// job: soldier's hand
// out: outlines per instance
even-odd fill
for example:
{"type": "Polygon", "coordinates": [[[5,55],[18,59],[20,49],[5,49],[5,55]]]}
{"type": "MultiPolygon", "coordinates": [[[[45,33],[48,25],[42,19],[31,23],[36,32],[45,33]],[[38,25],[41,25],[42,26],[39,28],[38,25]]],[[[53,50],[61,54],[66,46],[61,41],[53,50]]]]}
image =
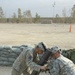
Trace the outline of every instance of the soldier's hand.
{"type": "Polygon", "coordinates": [[[42,70],[46,70],[48,68],[45,66],[41,66],[40,70],[41,69],[42,70]]]}

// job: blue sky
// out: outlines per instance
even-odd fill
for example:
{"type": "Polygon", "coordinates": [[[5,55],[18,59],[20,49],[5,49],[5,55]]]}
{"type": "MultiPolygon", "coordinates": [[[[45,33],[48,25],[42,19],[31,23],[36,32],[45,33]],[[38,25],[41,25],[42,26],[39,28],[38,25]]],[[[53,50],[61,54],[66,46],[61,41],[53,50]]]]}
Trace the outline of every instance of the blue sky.
{"type": "Polygon", "coordinates": [[[7,17],[11,17],[11,16],[14,12],[17,13],[18,8],[21,8],[22,12],[27,10],[31,10],[32,16],[34,17],[36,13],[36,12],[42,17],[51,17],[56,14],[60,14],[58,15],[62,16],[62,11],[65,7],[67,15],[71,14],[70,13],[70,10],[73,6],[75,4],[75,0],[0,0],[0,5],[3,9],[3,10],[7,17]],[[54,3],[55,1],[55,6],[54,9],[52,5],[54,4],[54,3]]]}

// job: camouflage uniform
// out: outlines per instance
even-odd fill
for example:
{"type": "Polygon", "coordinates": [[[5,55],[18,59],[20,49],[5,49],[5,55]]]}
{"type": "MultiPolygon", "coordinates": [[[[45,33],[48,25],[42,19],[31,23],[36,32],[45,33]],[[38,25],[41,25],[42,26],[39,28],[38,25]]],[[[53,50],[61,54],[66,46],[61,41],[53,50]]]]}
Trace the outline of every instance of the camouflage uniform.
{"type": "Polygon", "coordinates": [[[54,59],[50,57],[49,59],[50,61],[48,63],[48,67],[50,70],[54,67],[53,66],[54,59]]]}
{"type": "Polygon", "coordinates": [[[58,57],[55,61],[54,59],[53,66],[53,67],[50,71],[50,75],[75,75],[75,67],[74,63],[70,60],[61,55],[62,56],[58,57]]]}
{"type": "Polygon", "coordinates": [[[37,60],[36,56],[37,57],[35,53],[34,52],[34,48],[28,48],[27,50],[23,50],[22,52],[16,60],[13,65],[12,74],[13,75],[21,75],[23,72],[23,75],[30,75],[27,71],[27,70],[29,66],[31,70],[32,69],[38,71],[40,70],[40,66],[35,63],[36,61],[37,63],[36,58],[37,60]]]}

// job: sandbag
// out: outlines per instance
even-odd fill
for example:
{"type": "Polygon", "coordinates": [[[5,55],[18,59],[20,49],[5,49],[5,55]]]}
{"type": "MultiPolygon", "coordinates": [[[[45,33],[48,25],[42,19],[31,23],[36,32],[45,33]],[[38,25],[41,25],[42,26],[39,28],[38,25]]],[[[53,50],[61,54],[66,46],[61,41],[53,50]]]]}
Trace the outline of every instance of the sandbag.
{"type": "Polygon", "coordinates": [[[3,61],[8,61],[8,58],[4,57],[0,57],[0,60],[3,61]]]}
{"type": "Polygon", "coordinates": [[[16,58],[10,58],[12,57],[8,58],[8,61],[14,63],[14,60],[15,62],[16,58]]]}
{"type": "Polygon", "coordinates": [[[75,49],[71,49],[67,50],[62,50],[62,55],[73,61],[75,64],[75,49]]]}

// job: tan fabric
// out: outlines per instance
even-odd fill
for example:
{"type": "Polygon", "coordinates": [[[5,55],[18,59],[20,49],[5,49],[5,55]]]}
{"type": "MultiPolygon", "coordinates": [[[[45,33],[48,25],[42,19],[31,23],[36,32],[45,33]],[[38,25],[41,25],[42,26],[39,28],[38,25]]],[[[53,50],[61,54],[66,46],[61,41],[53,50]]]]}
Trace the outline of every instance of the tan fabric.
{"type": "MultiPolygon", "coordinates": [[[[32,69],[38,71],[40,70],[40,65],[39,65],[35,63],[35,60],[36,60],[37,56],[36,57],[34,61],[33,60],[35,56],[34,56],[33,52],[34,52],[34,48],[28,48],[27,50],[23,50],[22,52],[19,56],[15,61],[13,65],[13,68],[16,70],[17,70],[15,71],[14,74],[12,73],[13,75],[21,75],[21,73],[25,72],[24,73],[27,73],[27,69],[29,66],[32,69]],[[16,72],[16,71],[18,71],[16,72]],[[17,73],[18,72],[18,73],[17,73]]],[[[13,70],[12,70],[13,71],[13,70]]]]}
{"type": "Polygon", "coordinates": [[[25,61],[26,57],[25,59],[26,54],[26,50],[23,50],[21,54],[19,56],[15,61],[13,65],[13,69],[14,67],[18,72],[22,72],[23,71],[27,68],[26,63],[26,59],[25,61]]]}
{"type": "Polygon", "coordinates": [[[13,68],[11,74],[12,75],[22,75],[20,73],[13,68]]]}
{"type": "MultiPolygon", "coordinates": [[[[11,74],[12,75],[21,75],[21,73],[17,71],[13,68],[11,74]]],[[[23,74],[24,75],[31,75],[26,71],[24,69],[23,74]]]]}

